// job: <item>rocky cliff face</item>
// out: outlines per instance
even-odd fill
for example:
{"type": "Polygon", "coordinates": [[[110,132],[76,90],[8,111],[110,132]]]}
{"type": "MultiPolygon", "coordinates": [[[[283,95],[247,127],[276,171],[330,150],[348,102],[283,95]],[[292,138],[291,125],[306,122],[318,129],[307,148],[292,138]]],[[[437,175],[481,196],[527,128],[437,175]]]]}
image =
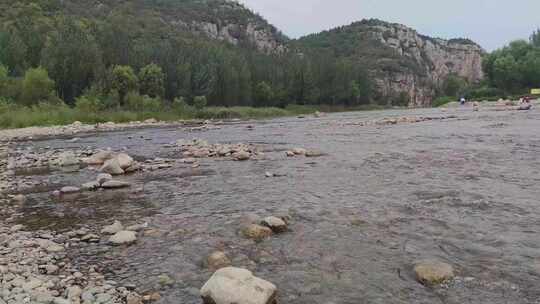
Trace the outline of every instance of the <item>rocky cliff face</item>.
{"type": "Polygon", "coordinates": [[[445,40],[432,38],[420,35],[415,30],[399,24],[385,24],[371,27],[374,38],[383,45],[392,49],[403,60],[414,63],[411,67],[400,70],[383,69],[374,71],[376,75],[376,82],[379,92],[383,95],[390,97],[397,94],[406,95],[409,100],[409,105],[415,107],[430,106],[437,89],[441,86],[450,74],[458,75],[473,84],[483,79],[482,64],[482,58],[484,51],[480,46],[468,40],[463,39],[445,40]]]}
{"type": "Polygon", "coordinates": [[[224,23],[214,23],[204,22],[198,23],[196,22],[192,24],[192,28],[201,33],[205,34],[210,38],[225,41],[237,46],[244,42],[246,42],[262,52],[268,54],[281,54],[287,49],[284,43],[276,37],[276,33],[269,27],[262,26],[255,20],[249,22],[246,24],[224,23]]]}
{"type": "Polygon", "coordinates": [[[269,54],[282,54],[286,49],[286,42],[287,38],[283,35],[273,26],[257,14],[255,14],[238,2],[230,0],[215,0],[211,3],[216,6],[213,10],[207,9],[205,17],[189,21],[177,20],[176,23],[182,25],[187,29],[192,32],[203,34],[210,38],[227,42],[237,46],[251,46],[264,53],[269,54]]]}

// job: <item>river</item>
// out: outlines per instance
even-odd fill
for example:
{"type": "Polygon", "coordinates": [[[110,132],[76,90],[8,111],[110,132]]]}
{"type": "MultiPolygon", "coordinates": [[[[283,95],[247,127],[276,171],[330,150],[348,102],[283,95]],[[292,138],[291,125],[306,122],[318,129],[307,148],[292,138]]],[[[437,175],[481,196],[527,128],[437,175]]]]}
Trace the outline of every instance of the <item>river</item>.
{"type": "Polygon", "coordinates": [[[95,178],[96,172],[87,168],[74,172],[43,169],[18,172],[18,177],[42,183],[25,191],[29,200],[17,208],[18,222],[32,229],[71,230],[85,226],[96,230],[117,220],[127,224],[147,222],[150,229],[140,236],[136,244],[128,247],[110,247],[95,243],[70,250],[77,263],[101,265],[108,277],[124,284],[135,284],[140,292],[159,291],[162,298],[157,303],[201,303],[197,291],[212,274],[202,262],[214,250],[222,250],[231,258],[234,266],[246,268],[278,286],[280,303],[294,304],[421,303],[540,303],[540,110],[531,112],[455,109],[444,112],[438,109],[419,109],[327,114],[323,117],[285,118],[253,122],[225,123],[219,128],[197,133],[181,127],[153,128],[85,135],[75,142],[60,138],[12,143],[17,150],[109,148],[117,151],[125,150],[138,161],[157,158],[182,159],[179,149],[169,144],[181,139],[201,138],[211,143],[248,143],[258,145],[265,153],[265,159],[239,162],[222,159],[203,159],[197,167],[176,163],[170,168],[124,176],[134,186],[124,190],[88,192],[69,198],[52,198],[51,191],[65,185],[79,185],[95,178]],[[249,215],[290,215],[290,230],[258,243],[245,239],[238,231],[243,218],[249,215]],[[416,282],[412,269],[415,262],[426,258],[442,260],[454,266],[458,276],[454,281],[434,288],[426,287],[416,282]],[[320,150],[324,155],[316,158],[286,157],[285,151],[295,147],[320,150]],[[400,122],[393,124],[359,124],[402,116],[432,118],[418,123],[400,122]],[[173,285],[161,286],[159,276],[165,274],[174,280],[173,285]],[[266,177],[265,172],[276,173],[275,177],[266,177]]]}

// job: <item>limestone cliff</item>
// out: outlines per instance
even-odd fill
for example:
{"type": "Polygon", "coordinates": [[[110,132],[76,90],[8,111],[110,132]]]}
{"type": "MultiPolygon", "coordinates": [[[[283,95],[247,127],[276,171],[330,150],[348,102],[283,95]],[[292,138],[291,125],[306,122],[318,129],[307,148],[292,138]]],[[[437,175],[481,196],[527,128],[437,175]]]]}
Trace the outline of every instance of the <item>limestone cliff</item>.
{"type": "Polygon", "coordinates": [[[469,40],[465,39],[444,40],[425,36],[410,28],[403,25],[376,20],[365,20],[351,24],[304,37],[295,42],[297,47],[310,50],[321,48],[332,51],[337,57],[345,57],[358,62],[368,70],[375,85],[376,100],[385,100],[390,104],[408,104],[415,107],[430,106],[432,101],[438,90],[450,74],[454,74],[464,78],[471,83],[478,82],[483,78],[482,65],[482,58],[484,51],[480,46],[469,40]]]}
{"type": "Polygon", "coordinates": [[[471,83],[475,83],[483,79],[482,62],[482,57],[484,50],[476,44],[468,40],[462,39],[446,40],[427,37],[419,34],[414,30],[405,26],[397,24],[388,24],[384,26],[373,26],[373,35],[384,45],[393,49],[399,56],[413,59],[419,69],[418,73],[411,73],[411,71],[375,71],[379,76],[376,81],[380,91],[385,95],[389,96],[401,92],[407,92],[411,106],[429,106],[437,88],[441,86],[450,74],[458,75],[471,83]]]}

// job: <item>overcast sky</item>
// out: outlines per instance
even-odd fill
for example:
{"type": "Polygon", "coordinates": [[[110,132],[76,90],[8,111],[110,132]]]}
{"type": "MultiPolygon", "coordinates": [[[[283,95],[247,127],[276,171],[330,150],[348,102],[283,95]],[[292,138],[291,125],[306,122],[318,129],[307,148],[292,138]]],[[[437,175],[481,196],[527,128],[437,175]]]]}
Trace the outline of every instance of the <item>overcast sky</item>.
{"type": "Polygon", "coordinates": [[[239,0],[253,10],[259,13],[286,34],[293,38],[350,23],[365,18],[375,18],[404,24],[417,29],[420,33],[435,37],[448,38],[454,38],[463,37],[472,39],[489,51],[502,46],[515,39],[527,39],[534,29],[540,27],[540,0],[239,0]]]}

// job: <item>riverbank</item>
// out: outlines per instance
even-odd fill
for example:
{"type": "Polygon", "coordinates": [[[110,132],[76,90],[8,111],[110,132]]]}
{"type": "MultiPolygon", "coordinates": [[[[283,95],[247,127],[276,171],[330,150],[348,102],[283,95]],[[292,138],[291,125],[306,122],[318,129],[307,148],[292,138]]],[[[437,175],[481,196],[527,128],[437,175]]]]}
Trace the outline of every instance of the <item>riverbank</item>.
{"type": "Polygon", "coordinates": [[[77,121],[87,124],[94,124],[111,122],[118,123],[128,123],[153,119],[169,123],[188,120],[203,120],[214,119],[218,120],[241,119],[258,119],[313,114],[317,112],[337,112],[382,109],[382,107],[375,105],[369,105],[354,107],[332,106],[291,105],[284,108],[270,107],[261,108],[249,107],[209,107],[198,110],[190,108],[181,111],[166,108],[161,111],[150,111],[110,110],[98,112],[89,112],[63,105],[43,105],[30,108],[26,107],[0,107],[0,128],[9,129],[42,126],[65,126],[77,121]]]}

